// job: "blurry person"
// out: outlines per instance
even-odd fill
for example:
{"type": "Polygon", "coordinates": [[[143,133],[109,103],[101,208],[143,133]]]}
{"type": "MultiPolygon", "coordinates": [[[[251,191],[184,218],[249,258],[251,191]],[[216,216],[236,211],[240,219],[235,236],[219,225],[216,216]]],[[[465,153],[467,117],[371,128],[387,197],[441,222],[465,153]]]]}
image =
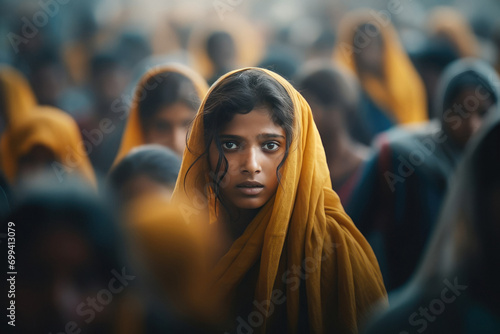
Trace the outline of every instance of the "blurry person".
{"type": "Polygon", "coordinates": [[[428,107],[427,105],[429,119],[434,119],[440,116],[439,110],[435,110],[438,86],[440,77],[447,66],[460,57],[458,53],[449,45],[433,39],[425,41],[427,42],[419,49],[412,53],[411,58],[425,85],[428,107]]]}
{"type": "Polygon", "coordinates": [[[221,31],[216,31],[208,36],[206,44],[207,54],[213,66],[214,73],[208,81],[209,84],[213,84],[218,78],[236,67],[236,49],[234,40],[229,33],[221,31]]]}
{"type": "Polygon", "coordinates": [[[430,11],[426,25],[428,32],[430,38],[451,48],[461,57],[480,57],[481,55],[480,45],[477,38],[474,33],[470,24],[464,16],[456,9],[452,7],[441,6],[437,6],[430,11]]]}
{"type": "Polygon", "coordinates": [[[229,15],[225,15],[223,20],[219,20],[219,16],[208,16],[193,25],[187,48],[191,56],[191,60],[192,67],[206,79],[211,85],[221,75],[226,73],[231,70],[244,66],[255,66],[262,57],[264,50],[264,42],[257,25],[250,21],[245,17],[233,12],[229,15]]]}
{"type": "Polygon", "coordinates": [[[208,269],[212,259],[210,242],[215,242],[214,238],[208,234],[207,225],[201,221],[191,222],[185,220],[181,210],[170,205],[168,198],[157,193],[150,193],[135,198],[129,202],[124,212],[130,243],[130,250],[136,260],[135,265],[141,276],[144,285],[142,298],[150,316],[145,319],[146,333],[213,333],[220,318],[221,306],[212,293],[208,269]]]}
{"type": "Polygon", "coordinates": [[[30,73],[29,78],[38,101],[42,105],[48,105],[56,107],[61,107],[61,101],[68,86],[68,73],[67,73],[62,59],[59,55],[57,51],[49,48],[43,48],[30,65],[30,73]]]}
{"type": "Polygon", "coordinates": [[[392,24],[379,24],[368,11],[360,10],[346,15],[339,25],[339,34],[333,58],[341,65],[352,71],[360,81],[363,91],[360,109],[361,118],[367,131],[368,138],[372,138],[379,133],[397,124],[419,123],[427,120],[427,103],[424,86],[422,81],[401,44],[398,36],[392,24]]]}
{"type": "Polygon", "coordinates": [[[199,75],[183,65],[174,64],[156,67],[147,72],[138,83],[119,150],[114,163],[118,163],[132,148],[144,144],[158,144],[168,147],[181,156],[185,147],[187,130],[194,117],[202,99],[208,89],[206,82],[199,75]]]}
{"type": "Polygon", "coordinates": [[[151,193],[155,193],[165,197],[167,200],[171,197],[177,178],[181,163],[181,158],[168,148],[159,145],[152,144],[148,145],[143,145],[133,149],[111,171],[109,177],[109,182],[112,189],[122,203],[125,203],[137,197],[151,193]]]}
{"type": "Polygon", "coordinates": [[[381,135],[377,143],[378,149],[368,162],[360,182],[354,192],[350,204],[346,209],[359,229],[367,238],[377,255],[388,291],[398,288],[408,280],[414,271],[441,209],[441,204],[449,185],[449,179],[453,173],[467,142],[478,129],[489,111],[497,113],[499,96],[495,84],[498,79],[488,64],[472,59],[455,61],[446,70],[441,79],[436,109],[441,110],[441,118],[417,129],[397,128],[381,135]]]}
{"type": "MultiPolygon", "coordinates": [[[[18,201],[9,220],[10,226],[17,236],[15,244],[16,268],[15,295],[16,317],[15,325],[16,333],[58,333],[63,332],[118,333],[118,325],[126,320],[119,313],[122,303],[130,290],[135,278],[132,274],[123,257],[123,247],[117,225],[102,199],[96,197],[95,193],[83,184],[72,180],[65,184],[58,183],[55,177],[49,174],[41,184],[31,184],[18,195],[18,201]]],[[[7,232],[7,226],[3,225],[3,229],[7,232]]],[[[1,326],[7,326],[5,320],[1,326]]],[[[126,314],[129,318],[135,315],[126,314]]]]}
{"type": "Polygon", "coordinates": [[[96,186],[95,175],[86,152],[86,143],[81,137],[76,123],[71,117],[61,110],[51,107],[39,106],[31,114],[12,130],[8,132],[5,138],[5,149],[2,153],[2,168],[5,175],[11,184],[17,184],[27,180],[32,176],[51,169],[61,183],[69,174],[75,174],[85,179],[89,184],[96,186]]]}
{"type": "Polygon", "coordinates": [[[301,63],[299,57],[295,51],[291,48],[284,46],[271,46],[267,51],[266,55],[260,62],[258,66],[259,67],[267,69],[279,74],[286,79],[289,80],[293,79],[297,72],[301,63]]]}
{"type": "Polygon", "coordinates": [[[351,194],[361,175],[362,167],[368,158],[369,148],[353,140],[350,133],[349,120],[356,116],[360,97],[360,89],[355,78],[340,68],[327,65],[316,65],[304,71],[296,80],[297,87],[310,105],[316,125],[320,134],[325,151],[333,188],[339,196],[344,206],[348,203],[351,194]]]}
{"type": "Polygon", "coordinates": [[[256,68],[244,68],[229,73],[219,79],[204,99],[193,124],[172,201],[183,212],[187,220],[195,223],[208,221],[208,228],[223,234],[212,270],[212,288],[217,297],[229,304],[229,316],[226,329],[278,333],[286,327],[290,332],[307,333],[356,332],[368,315],[373,304],[385,298],[386,294],[377,261],[370,247],[344,210],[337,195],[332,189],[325,153],[308,104],[287,80],[268,70],[256,68]],[[263,320],[258,322],[252,321],[257,316],[263,320]]]}
{"type": "Polygon", "coordinates": [[[500,289],[498,284],[499,270],[496,264],[500,262],[500,247],[498,241],[500,237],[500,174],[500,113],[497,107],[496,113],[488,116],[482,129],[468,145],[464,158],[451,181],[439,220],[422,263],[414,278],[393,299],[390,309],[377,316],[367,330],[369,334],[422,332],[436,334],[446,333],[467,334],[500,332],[500,289]]]}
{"type": "Polygon", "coordinates": [[[98,52],[91,58],[90,65],[90,75],[87,90],[87,94],[91,105],[89,111],[81,113],[76,119],[82,132],[90,143],[92,147],[89,157],[96,171],[102,174],[107,173],[113,162],[114,157],[119,148],[121,138],[125,125],[125,116],[126,108],[123,106],[126,102],[123,94],[129,82],[129,69],[125,68],[124,61],[119,54],[109,51],[105,52],[98,52]]]}

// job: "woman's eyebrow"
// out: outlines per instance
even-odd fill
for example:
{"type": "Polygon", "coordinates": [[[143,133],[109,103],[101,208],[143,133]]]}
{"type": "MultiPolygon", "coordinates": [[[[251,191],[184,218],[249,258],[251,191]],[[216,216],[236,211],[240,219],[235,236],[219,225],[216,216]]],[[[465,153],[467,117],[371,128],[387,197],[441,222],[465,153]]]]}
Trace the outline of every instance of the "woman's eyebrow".
{"type": "Polygon", "coordinates": [[[261,139],[262,137],[263,139],[278,138],[285,139],[285,136],[281,135],[282,134],[272,133],[261,133],[263,134],[259,134],[257,137],[261,139]]]}
{"type": "MultiPolygon", "coordinates": [[[[263,134],[258,134],[257,137],[259,139],[263,139],[278,138],[285,139],[285,136],[275,133],[261,133],[263,134]]],[[[229,139],[240,140],[244,140],[244,137],[238,136],[239,135],[226,134],[222,134],[218,136],[221,139],[229,139]]]]}

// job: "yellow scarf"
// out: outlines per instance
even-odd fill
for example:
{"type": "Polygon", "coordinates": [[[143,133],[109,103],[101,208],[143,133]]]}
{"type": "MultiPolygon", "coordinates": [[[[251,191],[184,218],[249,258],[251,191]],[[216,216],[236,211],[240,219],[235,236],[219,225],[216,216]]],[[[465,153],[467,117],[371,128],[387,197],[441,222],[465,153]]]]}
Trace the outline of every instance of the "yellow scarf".
{"type": "Polygon", "coordinates": [[[71,174],[75,172],[86,179],[95,187],[96,181],[94,172],[85,150],[78,126],[74,120],[66,113],[56,108],[44,106],[39,106],[34,109],[32,114],[6,133],[5,140],[5,149],[2,153],[4,159],[2,159],[2,168],[8,180],[12,183],[15,181],[18,171],[18,159],[27,153],[36,145],[41,145],[51,150],[54,154],[57,160],[62,166],[60,172],[64,171],[71,174]]]}
{"type": "Polygon", "coordinates": [[[428,118],[425,89],[422,81],[398,39],[397,33],[391,24],[384,25],[376,24],[379,29],[384,45],[383,67],[385,81],[378,78],[360,78],[354,57],[357,48],[354,42],[355,32],[359,26],[372,22],[377,22],[373,16],[366,10],[360,10],[347,14],[339,25],[338,41],[334,51],[334,60],[357,75],[365,91],[376,104],[389,113],[389,117],[399,124],[412,123],[426,121],[428,118]]]}
{"type": "Polygon", "coordinates": [[[176,64],[162,66],[156,67],[144,74],[137,86],[137,92],[134,96],[126,127],[122,138],[120,148],[113,164],[114,166],[120,161],[135,147],[146,144],[140,121],[139,112],[139,99],[141,96],[141,89],[147,91],[146,83],[152,78],[161,74],[170,73],[178,73],[190,79],[194,86],[201,101],[208,89],[208,85],[201,76],[184,65],[176,64]]]}
{"type": "MultiPolygon", "coordinates": [[[[230,249],[219,261],[213,270],[215,287],[222,297],[229,296],[252,266],[259,261],[259,274],[255,294],[257,302],[271,300],[274,286],[279,287],[286,298],[287,322],[291,333],[296,333],[299,316],[300,295],[296,284],[283,284],[298,278],[295,268],[305,265],[308,269],[305,284],[310,328],[313,333],[357,333],[359,324],[371,306],[380,299],[385,299],[386,293],[378,263],[371,248],[344,210],[336,193],[332,190],[329,172],[323,147],[309,106],[305,100],[285,79],[268,70],[259,69],[276,80],[286,89],[293,102],[295,119],[294,136],[288,157],[282,169],[282,179],[275,195],[259,212],[240,237],[233,243],[230,249]],[[277,273],[286,273],[286,279],[277,273]]],[[[194,121],[178,179],[172,200],[190,221],[207,221],[214,210],[214,200],[204,194],[205,186],[210,183],[208,159],[200,159],[192,166],[205,147],[203,118],[204,100],[194,121]]],[[[230,75],[247,70],[241,69],[226,74],[213,85],[207,96],[230,75]]],[[[266,322],[260,329],[266,333],[266,322]]]]}
{"type": "Polygon", "coordinates": [[[35,96],[31,89],[30,85],[23,75],[10,66],[2,65],[0,68],[0,98],[2,99],[1,103],[5,113],[5,128],[0,139],[0,162],[6,158],[4,156],[7,149],[6,137],[8,132],[29,115],[37,104],[35,96]]]}

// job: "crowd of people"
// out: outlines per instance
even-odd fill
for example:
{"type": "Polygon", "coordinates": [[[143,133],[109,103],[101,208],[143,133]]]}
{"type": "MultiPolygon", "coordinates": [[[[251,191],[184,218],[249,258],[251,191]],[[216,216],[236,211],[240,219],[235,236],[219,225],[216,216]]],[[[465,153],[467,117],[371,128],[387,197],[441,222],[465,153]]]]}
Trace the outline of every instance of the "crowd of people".
{"type": "Polygon", "coordinates": [[[500,28],[493,18],[500,8],[492,4],[490,14],[468,18],[459,6],[389,5],[360,8],[340,2],[306,3],[216,1],[207,5],[187,1],[137,6],[135,1],[69,1],[22,2],[0,1],[0,31],[6,31],[8,43],[0,47],[0,243],[13,272],[2,325],[6,333],[418,333],[495,333],[500,332],[500,290],[497,283],[500,229],[500,28]]]}

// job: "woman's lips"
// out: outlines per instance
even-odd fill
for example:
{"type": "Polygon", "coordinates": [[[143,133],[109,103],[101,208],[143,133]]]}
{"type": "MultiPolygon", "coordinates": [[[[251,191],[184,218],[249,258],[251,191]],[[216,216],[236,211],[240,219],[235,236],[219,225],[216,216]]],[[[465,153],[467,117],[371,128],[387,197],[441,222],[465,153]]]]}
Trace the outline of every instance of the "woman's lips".
{"type": "Polygon", "coordinates": [[[253,196],[257,195],[263,191],[264,187],[265,186],[260,183],[255,181],[249,181],[238,184],[236,187],[239,191],[245,195],[253,196]]]}

